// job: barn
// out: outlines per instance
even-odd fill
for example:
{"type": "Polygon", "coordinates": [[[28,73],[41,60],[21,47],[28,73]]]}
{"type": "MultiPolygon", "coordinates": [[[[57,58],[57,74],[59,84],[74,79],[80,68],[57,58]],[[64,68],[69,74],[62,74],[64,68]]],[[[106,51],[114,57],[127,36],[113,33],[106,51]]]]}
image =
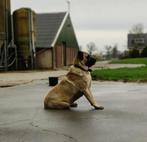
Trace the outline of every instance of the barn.
{"type": "Polygon", "coordinates": [[[71,20],[70,15],[68,12],[60,12],[56,13],[43,13],[37,14],[36,21],[36,65],[38,69],[51,69],[62,68],[60,67],[71,65],[76,54],[79,49],[78,43],[71,20]]]}

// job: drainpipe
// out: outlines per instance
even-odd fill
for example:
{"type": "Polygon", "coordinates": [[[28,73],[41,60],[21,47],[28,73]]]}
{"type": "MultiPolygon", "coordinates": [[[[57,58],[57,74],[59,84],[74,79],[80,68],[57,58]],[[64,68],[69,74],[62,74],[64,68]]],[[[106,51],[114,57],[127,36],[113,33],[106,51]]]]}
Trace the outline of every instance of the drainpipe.
{"type": "Polygon", "coordinates": [[[12,39],[11,46],[14,48],[15,52],[14,50],[15,54],[15,61],[16,71],[18,68],[18,58],[17,51],[17,47],[14,42],[14,25],[13,21],[14,23],[13,16],[11,16],[11,35],[12,39]]]}
{"type": "Polygon", "coordinates": [[[56,65],[55,52],[55,47],[51,47],[52,51],[52,67],[54,71],[56,69],[56,65]]]}
{"type": "Polygon", "coordinates": [[[33,21],[33,13],[30,9],[29,16],[29,40],[30,38],[29,42],[30,40],[29,45],[30,50],[31,62],[31,69],[35,68],[34,67],[34,63],[36,62],[34,62],[36,55],[35,50],[35,46],[34,39],[35,41],[34,37],[34,33],[32,32],[34,32],[33,21]]]}
{"type": "Polygon", "coordinates": [[[5,64],[4,62],[5,70],[6,72],[8,69],[7,55],[7,51],[8,39],[8,17],[7,4],[7,0],[5,0],[5,10],[4,14],[5,20],[4,27],[5,31],[5,35],[4,39],[5,37],[4,44],[4,54],[5,58],[4,60],[5,64]]]}

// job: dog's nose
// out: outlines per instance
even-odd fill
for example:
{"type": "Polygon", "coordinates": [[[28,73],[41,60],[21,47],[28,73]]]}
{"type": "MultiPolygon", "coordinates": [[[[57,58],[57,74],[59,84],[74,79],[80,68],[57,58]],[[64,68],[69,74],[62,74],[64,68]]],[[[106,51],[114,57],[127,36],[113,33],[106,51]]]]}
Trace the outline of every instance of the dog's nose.
{"type": "Polygon", "coordinates": [[[86,63],[86,66],[90,67],[94,65],[96,63],[96,59],[92,57],[90,57],[86,63]]]}
{"type": "Polygon", "coordinates": [[[93,57],[94,63],[96,63],[96,59],[94,58],[93,57]]]}
{"type": "Polygon", "coordinates": [[[93,65],[96,63],[96,59],[94,58],[90,59],[93,61],[90,61],[94,64],[93,65]]]}

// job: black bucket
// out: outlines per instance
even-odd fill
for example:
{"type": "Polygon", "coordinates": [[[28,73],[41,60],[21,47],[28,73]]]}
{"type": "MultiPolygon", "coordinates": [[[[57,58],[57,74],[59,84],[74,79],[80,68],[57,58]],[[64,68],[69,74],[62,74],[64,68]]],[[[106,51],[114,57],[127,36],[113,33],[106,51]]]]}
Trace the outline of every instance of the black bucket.
{"type": "Polygon", "coordinates": [[[56,86],[54,85],[58,84],[58,77],[50,77],[48,78],[49,80],[49,86],[56,86]]]}

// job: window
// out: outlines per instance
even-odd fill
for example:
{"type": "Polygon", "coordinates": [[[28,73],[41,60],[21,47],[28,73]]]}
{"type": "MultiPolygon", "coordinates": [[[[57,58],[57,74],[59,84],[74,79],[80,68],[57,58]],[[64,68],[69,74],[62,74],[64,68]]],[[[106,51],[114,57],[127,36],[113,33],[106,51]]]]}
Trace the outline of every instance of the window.
{"type": "Polygon", "coordinates": [[[134,41],[135,44],[144,44],[145,42],[144,38],[135,38],[134,41]]]}

